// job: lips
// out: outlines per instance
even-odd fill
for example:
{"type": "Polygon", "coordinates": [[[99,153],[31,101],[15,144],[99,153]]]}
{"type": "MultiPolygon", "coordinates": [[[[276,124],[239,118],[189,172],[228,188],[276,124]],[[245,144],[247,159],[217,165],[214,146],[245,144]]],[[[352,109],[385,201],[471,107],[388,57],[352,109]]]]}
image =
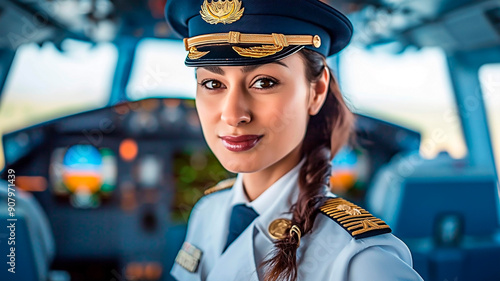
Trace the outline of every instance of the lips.
{"type": "Polygon", "coordinates": [[[238,136],[222,136],[220,137],[224,146],[229,150],[233,152],[240,152],[249,150],[256,146],[257,144],[263,136],[264,135],[242,135],[238,136]]]}

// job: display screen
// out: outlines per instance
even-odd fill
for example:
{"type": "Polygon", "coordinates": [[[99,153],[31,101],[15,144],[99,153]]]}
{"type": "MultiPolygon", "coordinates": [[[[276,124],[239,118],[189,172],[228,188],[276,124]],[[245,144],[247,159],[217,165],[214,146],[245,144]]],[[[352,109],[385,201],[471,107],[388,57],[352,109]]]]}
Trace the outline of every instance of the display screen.
{"type": "Polygon", "coordinates": [[[114,152],[107,148],[97,148],[91,145],[78,144],[67,148],[59,148],[55,150],[52,155],[50,173],[53,193],[57,196],[64,197],[69,197],[70,203],[77,208],[94,208],[99,206],[104,198],[109,197],[115,188],[117,175],[116,160],[114,152]]]}
{"type": "Polygon", "coordinates": [[[369,171],[369,162],[366,153],[362,150],[358,148],[353,148],[349,146],[345,146],[337,153],[332,161],[332,174],[330,180],[332,192],[339,195],[349,195],[357,197],[357,193],[365,190],[369,171]]]}

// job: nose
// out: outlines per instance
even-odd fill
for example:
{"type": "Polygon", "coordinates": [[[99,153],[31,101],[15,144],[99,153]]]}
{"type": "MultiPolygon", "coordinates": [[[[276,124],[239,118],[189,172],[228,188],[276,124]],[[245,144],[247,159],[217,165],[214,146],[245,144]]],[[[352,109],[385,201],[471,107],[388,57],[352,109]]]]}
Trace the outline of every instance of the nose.
{"type": "Polygon", "coordinates": [[[231,126],[236,127],[251,122],[252,118],[250,113],[247,99],[246,99],[244,90],[237,87],[234,87],[228,91],[224,97],[225,101],[224,99],[221,115],[221,120],[231,126]]]}

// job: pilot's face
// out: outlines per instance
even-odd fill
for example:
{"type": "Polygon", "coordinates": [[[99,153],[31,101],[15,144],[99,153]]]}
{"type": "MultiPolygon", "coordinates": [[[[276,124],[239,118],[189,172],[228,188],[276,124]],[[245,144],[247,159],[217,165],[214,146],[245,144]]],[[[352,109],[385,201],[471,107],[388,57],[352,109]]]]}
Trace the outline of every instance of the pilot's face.
{"type": "Polygon", "coordinates": [[[295,54],[282,60],[264,65],[242,66],[201,67],[197,69],[197,87],[196,104],[205,138],[209,146],[224,167],[228,170],[235,173],[246,172],[250,173],[262,170],[294,154],[298,158],[301,144],[304,138],[311,108],[311,92],[314,88],[311,83],[307,81],[305,74],[305,64],[300,54],[295,54]]]}

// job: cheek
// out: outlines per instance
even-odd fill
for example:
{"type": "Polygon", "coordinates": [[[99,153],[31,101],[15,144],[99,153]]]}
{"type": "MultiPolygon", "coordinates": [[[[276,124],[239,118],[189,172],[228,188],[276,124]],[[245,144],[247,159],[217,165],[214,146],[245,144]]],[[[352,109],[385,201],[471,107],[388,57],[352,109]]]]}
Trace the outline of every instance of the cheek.
{"type": "Polygon", "coordinates": [[[303,138],[306,128],[308,119],[305,90],[296,88],[294,92],[288,90],[287,94],[280,98],[266,104],[266,108],[270,109],[263,115],[259,118],[267,124],[265,126],[268,132],[268,141],[275,147],[285,147],[298,145],[298,144],[303,138]]]}
{"type": "Polygon", "coordinates": [[[216,113],[217,112],[215,108],[216,104],[212,104],[214,102],[209,99],[203,98],[196,96],[196,107],[199,117],[203,133],[210,146],[212,135],[216,134],[215,133],[215,127],[217,123],[218,119],[216,113]]]}

